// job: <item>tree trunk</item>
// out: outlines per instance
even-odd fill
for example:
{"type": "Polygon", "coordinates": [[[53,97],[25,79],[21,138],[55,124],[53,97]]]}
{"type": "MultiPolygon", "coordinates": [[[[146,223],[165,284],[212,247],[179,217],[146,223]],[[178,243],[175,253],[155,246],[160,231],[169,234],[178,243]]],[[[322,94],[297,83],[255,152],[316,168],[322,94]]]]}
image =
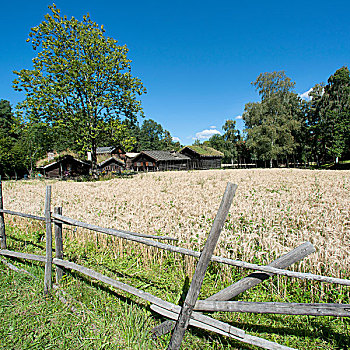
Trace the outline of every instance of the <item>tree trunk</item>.
{"type": "Polygon", "coordinates": [[[96,175],[97,163],[97,153],[96,140],[94,139],[92,139],[91,148],[91,175],[95,176],[96,175]]]}

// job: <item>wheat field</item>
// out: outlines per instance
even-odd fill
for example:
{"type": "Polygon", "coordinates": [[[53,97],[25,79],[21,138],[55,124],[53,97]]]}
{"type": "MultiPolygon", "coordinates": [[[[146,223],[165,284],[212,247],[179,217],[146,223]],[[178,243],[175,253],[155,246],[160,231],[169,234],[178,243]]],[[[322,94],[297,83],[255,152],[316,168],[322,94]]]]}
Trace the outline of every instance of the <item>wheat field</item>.
{"type": "MultiPolygon", "coordinates": [[[[118,228],[142,233],[165,234],[178,238],[180,246],[199,250],[204,244],[224,192],[227,182],[237,183],[238,187],[229,215],[215,252],[216,255],[248,261],[256,261],[266,263],[306,241],[310,241],[316,248],[316,252],[299,264],[299,270],[339,277],[349,277],[350,263],[350,171],[322,171],[287,169],[244,169],[240,170],[220,170],[150,173],[138,174],[133,178],[116,178],[108,181],[92,182],[83,182],[44,180],[14,182],[10,181],[3,183],[4,208],[36,215],[43,215],[46,184],[52,185],[52,206],[63,206],[63,215],[105,227],[118,228]]],[[[81,232],[81,240],[89,239],[85,233],[81,232]]],[[[8,218],[8,221],[22,222],[16,218],[8,218]]]]}

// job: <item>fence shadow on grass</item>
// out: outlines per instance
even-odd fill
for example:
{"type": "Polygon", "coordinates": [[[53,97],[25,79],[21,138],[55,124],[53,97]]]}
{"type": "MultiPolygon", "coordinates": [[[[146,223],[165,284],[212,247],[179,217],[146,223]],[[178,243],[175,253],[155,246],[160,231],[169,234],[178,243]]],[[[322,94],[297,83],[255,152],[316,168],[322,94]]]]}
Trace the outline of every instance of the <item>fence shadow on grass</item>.
{"type": "Polygon", "coordinates": [[[7,235],[7,236],[9,239],[19,243],[21,243],[25,245],[29,245],[36,248],[41,249],[44,253],[45,251],[45,244],[44,242],[42,246],[37,243],[32,242],[32,241],[20,239],[11,235],[7,235]]]}
{"type": "MultiPolygon", "coordinates": [[[[345,348],[350,348],[350,338],[336,331],[332,328],[326,325],[315,316],[309,316],[305,315],[302,317],[308,320],[305,322],[299,322],[303,323],[304,327],[301,329],[299,324],[292,324],[288,323],[288,326],[269,325],[257,324],[252,322],[228,320],[224,318],[218,318],[235,327],[239,327],[250,332],[256,332],[260,334],[269,333],[280,335],[285,335],[307,337],[313,339],[321,339],[329,343],[329,340],[333,340],[339,349],[345,346],[345,348]],[[306,322],[313,325],[313,329],[305,327],[306,322]]],[[[277,323],[283,323],[284,321],[277,316],[271,315],[265,315],[266,319],[270,319],[277,323]]]]}

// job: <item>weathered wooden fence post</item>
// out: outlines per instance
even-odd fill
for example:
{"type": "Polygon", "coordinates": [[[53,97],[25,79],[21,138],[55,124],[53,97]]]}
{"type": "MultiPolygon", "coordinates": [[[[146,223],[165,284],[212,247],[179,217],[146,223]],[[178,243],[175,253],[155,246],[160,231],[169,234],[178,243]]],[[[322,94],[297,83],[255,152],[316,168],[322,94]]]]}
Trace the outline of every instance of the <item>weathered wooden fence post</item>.
{"type": "MultiPolygon", "coordinates": [[[[56,258],[61,259],[63,259],[63,243],[62,232],[63,224],[56,221],[54,222],[55,242],[55,254],[56,258]]],[[[63,274],[63,269],[60,267],[56,265],[56,283],[59,283],[62,278],[63,274]]],[[[62,215],[62,207],[55,207],[54,209],[54,213],[57,214],[62,215]]]]}
{"type": "Polygon", "coordinates": [[[180,348],[183,337],[189,323],[192,314],[193,308],[198,298],[205,274],[224,224],[234,196],[238,185],[228,183],[218,211],[212,227],[205,245],[199,259],[192,281],[185,300],[174,329],[170,342],[168,346],[168,350],[176,350],[180,348]]]}
{"type": "MultiPolygon", "coordinates": [[[[0,245],[1,249],[7,249],[6,236],[5,227],[4,216],[3,212],[0,212],[0,245]]],[[[3,209],[3,200],[2,191],[2,187],[1,174],[0,177],[0,209],[3,209]]]]}
{"type": "Polygon", "coordinates": [[[46,261],[45,266],[44,287],[44,292],[45,294],[49,293],[52,287],[52,238],[51,215],[51,186],[46,187],[45,207],[45,211],[46,233],[46,261]]]}

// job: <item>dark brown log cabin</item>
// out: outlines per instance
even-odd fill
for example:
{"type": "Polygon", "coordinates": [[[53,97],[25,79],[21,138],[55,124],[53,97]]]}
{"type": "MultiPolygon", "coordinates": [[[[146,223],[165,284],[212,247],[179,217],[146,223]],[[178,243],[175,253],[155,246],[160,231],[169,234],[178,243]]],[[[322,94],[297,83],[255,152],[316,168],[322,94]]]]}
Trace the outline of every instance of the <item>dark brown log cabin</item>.
{"type": "Polygon", "coordinates": [[[186,156],[176,152],[164,151],[142,151],[139,155],[134,158],[132,164],[133,170],[138,171],[155,171],[178,170],[185,170],[189,169],[189,165],[190,159],[186,156]]]}
{"type": "Polygon", "coordinates": [[[66,155],[61,158],[45,166],[38,168],[41,174],[49,178],[53,178],[74,177],[84,175],[88,175],[91,167],[89,163],[77,159],[70,155],[66,155]]]}
{"type": "Polygon", "coordinates": [[[105,174],[113,172],[117,173],[121,173],[121,171],[125,169],[125,165],[123,161],[115,157],[110,157],[97,165],[98,172],[102,174],[105,173],[105,174]]]}

